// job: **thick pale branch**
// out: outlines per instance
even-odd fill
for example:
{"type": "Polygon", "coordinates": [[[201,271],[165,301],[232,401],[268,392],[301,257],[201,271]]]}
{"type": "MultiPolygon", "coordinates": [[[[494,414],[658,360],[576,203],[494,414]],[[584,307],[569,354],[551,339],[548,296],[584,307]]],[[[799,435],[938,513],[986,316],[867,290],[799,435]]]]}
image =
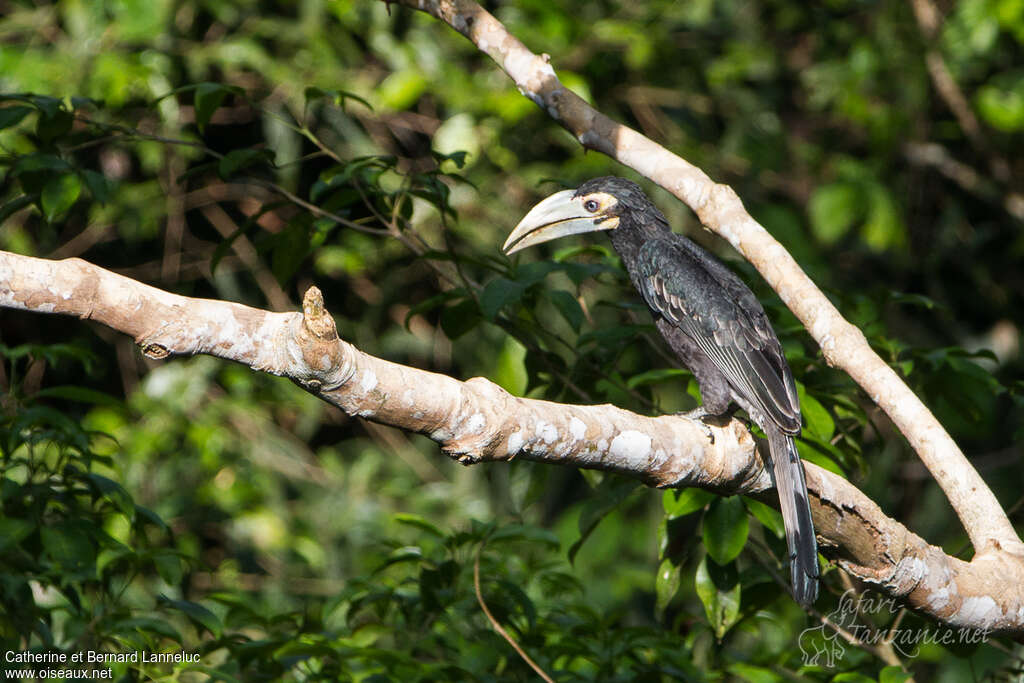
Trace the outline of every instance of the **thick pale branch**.
{"type": "MultiPolygon", "coordinates": [[[[203,353],[243,363],[254,369],[287,377],[352,415],[428,435],[448,454],[464,463],[507,460],[517,457],[561,465],[617,471],[658,487],[696,486],[725,493],[765,494],[771,485],[748,431],[737,421],[713,430],[714,443],[706,437],[703,426],[679,417],[646,418],[608,405],[576,406],[514,397],[482,377],[467,382],[378,359],[342,341],[317,289],[306,292],[302,313],[272,313],[236,304],[174,295],[115,274],[78,259],[51,261],[0,252],[0,306],[90,319],[132,336],[146,354],[154,357],[203,353]]],[[[808,464],[807,477],[815,523],[824,552],[836,558],[850,572],[922,612],[950,625],[1024,634],[1024,561],[1004,553],[979,554],[969,564],[946,555],[891,519],[845,479],[808,464]]]]}
{"type": "Polygon", "coordinates": [[[559,81],[547,55],[534,55],[495,18],[471,0],[402,0],[402,4],[438,17],[471,40],[513,79],[520,91],[576,137],[586,147],[605,153],[667,189],[693,209],[704,225],[725,238],[754,265],[819,344],[828,363],[847,372],[889,416],[941,486],[979,554],[1005,552],[1024,558],[1024,546],[997,499],[945,430],[915,394],[871,348],[862,332],[845,320],[779,243],[747,213],[740,199],[730,187],[716,183],[696,167],[646,137],[596,111],[559,81]]]}

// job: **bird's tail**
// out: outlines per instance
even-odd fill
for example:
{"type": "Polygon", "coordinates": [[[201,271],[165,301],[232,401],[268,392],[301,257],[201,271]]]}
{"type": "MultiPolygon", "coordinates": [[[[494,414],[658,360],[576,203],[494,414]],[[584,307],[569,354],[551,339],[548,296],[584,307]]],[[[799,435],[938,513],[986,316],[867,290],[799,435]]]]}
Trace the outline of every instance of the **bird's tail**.
{"type": "Polygon", "coordinates": [[[817,544],[809,507],[804,471],[793,437],[776,428],[766,430],[769,441],[773,479],[778,492],[790,560],[791,575],[794,597],[803,606],[811,605],[817,597],[819,572],[817,554],[817,544]]]}

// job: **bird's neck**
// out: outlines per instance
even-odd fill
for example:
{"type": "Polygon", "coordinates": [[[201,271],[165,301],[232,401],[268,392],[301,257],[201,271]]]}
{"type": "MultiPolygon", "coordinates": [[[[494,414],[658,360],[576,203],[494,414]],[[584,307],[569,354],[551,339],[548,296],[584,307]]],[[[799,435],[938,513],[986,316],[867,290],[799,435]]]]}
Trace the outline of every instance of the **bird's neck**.
{"type": "MultiPolygon", "coordinates": [[[[610,232],[610,237],[613,247],[620,257],[624,265],[630,270],[638,261],[638,253],[644,242],[644,235],[638,230],[632,229],[624,225],[610,232]]],[[[631,277],[634,274],[630,272],[631,277]]]]}
{"type": "Polygon", "coordinates": [[[635,287],[639,288],[639,251],[647,241],[660,235],[671,234],[669,229],[663,218],[640,222],[633,217],[623,216],[619,227],[611,231],[609,235],[614,249],[619,255],[635,287]]]}

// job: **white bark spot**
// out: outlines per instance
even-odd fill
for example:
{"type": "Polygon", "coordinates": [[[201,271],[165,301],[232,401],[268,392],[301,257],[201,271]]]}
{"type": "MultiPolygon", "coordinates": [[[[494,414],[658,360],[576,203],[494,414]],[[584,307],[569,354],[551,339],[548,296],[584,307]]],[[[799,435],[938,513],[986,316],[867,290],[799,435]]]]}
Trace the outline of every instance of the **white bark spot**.
{"type": "Polygon", "coordinates": [[[932,591],[928,601],[929,608],[937,611],[946,607],[950,602],[950,592],[948,588],[944,587],[940,588],[937,588],[932,591]]]}
{"type": "Polygon", "coordinates": [[[485,419],[480,412],[476,412],[469,417],[466,428],[469,433],[477,433],[485,426],[485,419]]]}
{"type": "Polygon", "coordinates": [[[576,417],[574,415],[570,420],[569,425],[570,433],[574,440],[581,440],[584,438],[586,431],[586,426],[584,422],[576,417]]]}
{"type": "Polygon", "coordinates": [[[972,624],[972,625],[984,627],[992,625],[1001,614],[995,601],[990,596],[976,596],[965,598],[954,620],[955,622],[972,624]]]}
{"type": "Polygon", "coordinates": [[[518,81],[530,76],[533,64],[533,55],[527,50],[513,49],[507,55],[503,61],[503,66],[506,72],[513,76],[514,80],[518,81]]]}
{"type": "Polygon", "coordinates": [[[608,443],[606,439],[601,439],[597,444],[598,451],[603,453],[607,451],[608,447],[608,443]]]}
{"type": "Polygon", "coordinates": [[[524,439],[521,431],[516,431],[510,435],[508,439],[507,454],[510,455],[514,455],[520,451],[524,443],[524,439]]]}
{"type": "Polygon", "coordinates": [[[651,438],[647,435],[634,430],[626,430],[617,435],[611,443],[609,453],[614,457],[625,460],[630,459],[643,459],[649,456],[651,449],[651,438]]]}
{"type": "Polygon", "coordinates": [[[378,381],[376,376],[373,371],[369,369],[365,371],[360,383],[360,388],[365,392],[369,392],[377,385],[378,381]]]}
{"type": "MultiPolygon", "coordinates": [[[[818,494],[822,501],[832,501],[835,496],[835,492],[830,480],[826,477],[821,477],[819,481],[819,489],[818,494]]],[[[841,517],[837,517],[837,525],[838,523],[841,517]]]]}
{"type": "Polygon", "coordinates": [[[411,406],[415,404],[413,389],[407,389],[403,394],[402,399],[403,405],[407,406],[411,406]]]}
{"type": "Polygon", "coordinates": [[[908,582],[917,583],[928,573],[928,568],[927,564],[923,559],[915,557],[910,557],[902,559],[898,562],[893,573],[893,583],[904,583],[908,582]]]}
{"type": "Polygon", "coordinates": [[[558,436],[558,432],[554,425],[543,421],[539,421],[536,426],[536,433],[545,443],[550,444],[557,440],[558,436]]]}

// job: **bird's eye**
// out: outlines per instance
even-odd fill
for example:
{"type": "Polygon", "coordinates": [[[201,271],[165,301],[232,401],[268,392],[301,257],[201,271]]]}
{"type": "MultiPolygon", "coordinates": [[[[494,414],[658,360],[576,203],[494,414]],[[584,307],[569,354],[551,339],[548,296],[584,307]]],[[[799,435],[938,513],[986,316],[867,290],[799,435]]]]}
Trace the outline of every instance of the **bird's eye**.
{"type": "Polygon", "coordinates": [[[597,211],[599,208],[599,203],[595,200],[591,199],[584,202],[583,206],[585,210],[592,213],[597,211]]]}

